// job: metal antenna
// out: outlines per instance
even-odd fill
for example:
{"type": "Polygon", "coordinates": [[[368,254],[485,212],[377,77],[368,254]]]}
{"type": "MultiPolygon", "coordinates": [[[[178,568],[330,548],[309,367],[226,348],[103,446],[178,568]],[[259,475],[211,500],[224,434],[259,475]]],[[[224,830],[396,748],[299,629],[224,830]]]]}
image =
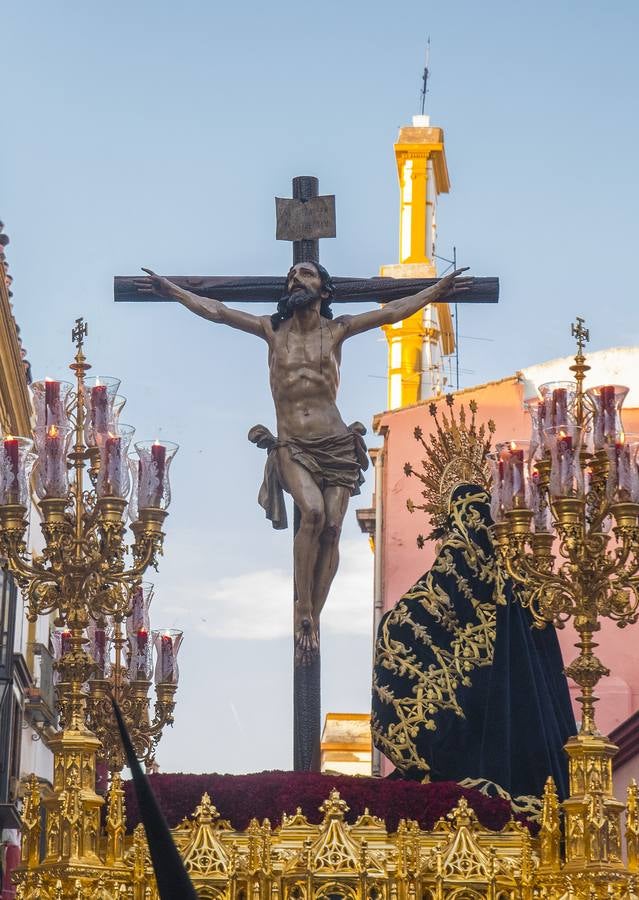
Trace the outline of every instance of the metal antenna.
{"type": "Polygon", "coordinates": [[[429,66],[430,56],[430,36],[428,36],[427,42],[425,64],[422,77],[421,102],[421,113],[423,116],[425,111],[426,97],[428,90],[428,81],[430,74],[429,66]]]}
{"type": "MultiPolygon", "coordinates": [[[[456,380],[456,390],[459,390],[460,385],[459,380],[460,371],[459,360],[459,333],[458,310],[458,304],[454,303],[454,310],[455,334],[455,358],[456,380]]],[[[456,246],[453,246],[453,258],[449,259],[445,257],[434,254],[435,258],[448,264],[439,277],[443,277],[451,267],[455,271],[457,268],[457,251],[456,246]]]]}

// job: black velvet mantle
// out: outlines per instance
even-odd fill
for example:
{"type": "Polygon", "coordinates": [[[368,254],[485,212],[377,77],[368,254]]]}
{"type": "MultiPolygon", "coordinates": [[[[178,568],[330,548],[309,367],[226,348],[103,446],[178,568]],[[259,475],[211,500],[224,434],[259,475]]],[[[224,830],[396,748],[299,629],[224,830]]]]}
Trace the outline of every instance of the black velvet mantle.
{"type": "Polygon", "coordinates": [[[403,777],[422,779],[428,774],[433,781],[484,779],[496,783],[514,796],[541,796],[547,776],[552,775],[562,798],[567,795],[567,760],[562,746],[576,730],[559,646],[553,626],[534,630],[530,613],[522,607],[508,581],[497,590],[498,573],[490,530],[491,520],[488,494],[478,486],[462,485],[452,493],[448,532],[430,571],[381,620],[376,641],[372,705],[373,738],[377,747],[391,760],[403,777]]]}

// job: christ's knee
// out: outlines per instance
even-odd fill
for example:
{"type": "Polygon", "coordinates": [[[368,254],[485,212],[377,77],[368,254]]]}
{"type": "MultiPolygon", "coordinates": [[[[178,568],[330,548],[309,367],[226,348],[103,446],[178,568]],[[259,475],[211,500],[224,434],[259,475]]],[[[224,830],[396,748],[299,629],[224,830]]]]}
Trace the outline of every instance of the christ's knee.
{"type": "Polygon", "coordinates": [[[324,545],[330,546],[334,546],[338,545],[341,533],[341,524],[329,519],[325,524],[321,536],[321,540],[324,545]]]}
{"type": "Polygon", "coordinates": [[[311,505],[301,510],[300,529],[314,536],[319,536],[322,532],[325,522],[325,515],[322,506],[311,505]]]}

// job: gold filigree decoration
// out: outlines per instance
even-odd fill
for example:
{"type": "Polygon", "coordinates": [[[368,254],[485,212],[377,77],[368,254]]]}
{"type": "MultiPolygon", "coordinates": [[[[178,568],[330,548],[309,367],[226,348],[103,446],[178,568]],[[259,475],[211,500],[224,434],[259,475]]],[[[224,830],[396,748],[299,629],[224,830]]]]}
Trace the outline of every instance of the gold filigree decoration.
{"type": "Polygon", "coordinates": [[[290,815],[284,814],[282,820],[282,829],[295,828],[307,828],[309,824],[307,817],[303,815],[301,807],[298,806],[294,815],[290,815]]]}
{"type": "Polygon", "coordinates": [[[474,836],[479,827],[475,813],[469,806],[465,798],[461,798],[458,804],[446,817],[446,822],[442,830],[450,831],[451,839],[448,845],[435,851],[426,861],[425,869],[432,868],[434,863],[444,878],[459,876],[464,879],[472,879],[489,880],[497,874],[497,865],[494,853],[484,851],[474,836]]]}
{"type": "Polygon", "coordinates": [[[320,807],[320,812],[324,813],[320,836],[310,849],[313,862],[314,869],[318,870],[345,871],[359,872],[360,849],[350,836],[350,828],[344,821],[344,817],[349,808],[336,789],[332,789],[328,798],[320,807]]]}
{"type": "Polygon", "coordinates": [[[202,876],[219,875],[224,876],[228,874],[229,866],[229,857],[216,834],[217,828],[215,824],[220,815],[212,803],[208,793],[205,793],[195,811],[195,826],[191,839],[182,851],[185,865],[188,872],[202,876]]]}
{"type": "MultiPolygon", "coordinates": [[[[437,401],[429,403],[429,411],[435,422],[435,430],[425,436],[421,427],[414,428],[414,436],[425,452],[421,462],[422,471],[415,470],[408,461],[404,466],[404,471],[407,476],[415,475],[423,484],[422,496],[423,502],[418,504],[411,500],[406,501],[409,511],[424,510],[429,516],[432,531],[427,538],[439,537],[444,533],[449,514],[449,502],[451,493],[456,486],[466,483],[480,485],[486,488],[490,485],[490,471],[485,457],[491,448],[491,436],[495,431],[495,425],[492,419],[478,427],[476,422],[477,404],[472,399],[468,405],[471,421],[467,423],[466,409],[462,403],[457,418],[452,410],[454,399],[452,395],[447,395],[445,399],[449,412],[443,412],[439,417],[437,401]]],[[[425,539],[420,534],[417,546],[423,546],[425,539]]]]}
{"type": "Polygon", "coordinates": [[[354,829],[363,828],[384,828],[384,823],[380,818],[374,815],[371,815],[369,808],[366,807],[362,815],[358,817],[353,827],[354,829]]]}

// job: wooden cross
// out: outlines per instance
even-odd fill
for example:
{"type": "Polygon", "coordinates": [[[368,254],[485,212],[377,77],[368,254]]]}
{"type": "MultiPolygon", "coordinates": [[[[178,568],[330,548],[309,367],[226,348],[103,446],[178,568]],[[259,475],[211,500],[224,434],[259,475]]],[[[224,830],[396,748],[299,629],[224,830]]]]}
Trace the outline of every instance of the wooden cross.
{"type": "MultiPolygon", "coordinates": [[[[334,195],[319,196],[319,180],[311,175],[293,178],[293,199],[276,198],[276,239],[293,241],[293,262],[319,262],[319,239],[336,236],[334,195]]],[[[166,276],[175,284],[200,296],[213,297],[224,302],[258,303],[279,301],[286,289],[286,277],[254,276],[166,276]]],[[[437,279],[356,278],[332,277],[336,292],[333,303],[386,302],[416,293],[436,283],[437,279]]],[[[142,285],[151,286],[150,280],[134,276],[115,276],[114,281],[114,298],[116,302],[168,301],[172,299],[141,290],[142,285]]],[[[455,303],[498,303],[499,283],[497,278],[473,278],[468,288],[455,303]]]]}
{"type": "MultiPolygon", "coordinates": [[[[336,237],[335,195],[319,196],[319,180],[312,176],[300,176],[293,179],[292,186],[293,199],[276,198],[276,239],[293,241],[293,265],[305,262],[319,263],[319,239],[326,237],[336,237]]],[[[294,638],[293,695],[293,755],[295,771],[319,771],[321,764],[321,678],[320,623],[317,621],[317,651],[301,661],[295,647],[295,633],[294,638]]],[[[299,528],[301,519],[299,508],[294,503],[294,517],[293,534],[294,540],[299,528]]],[[[294,571],[293,582],[293,610],[298,601],[294,571]]]]}
{"type": "MultiPolygon", "coordinates": [[[[292,199],[276,198],[276,239],[292,241],[293,247],[293,264],[304,262],[319,262],[319,240],[336,235],[334,195],[320,196],[318,179],[310,175],[293,178],[292,199]]],[[[294,664],[294,769],[303,771],[319,770],[320,760],[321,713],[320,690],[320,649],[309,661],[301,662],[296,658],[294,664]]],[[[286,277],[266,277],[198,276],[177,277],[169,276],[169,280],[181,287],[203,297],[212,297],[227,303],[278,302],[286,290],[286,277]]],[[[332,277],[336,291],[333,302],[385,302],[414,294],[436,283],[438,279],[349,278],[332,277]]],[[[150,279],[142,279],[137,276],[117,277],[113,280],[115,300],[121,302],[150,301],[164,301],[168,298],[139,290],[142,283],[151,286],[150,279]]],[[[469,288],[455,303],[495,303],[498,299],[499,287],[498,278],[473,278],[469,288]]],[[[299,512],[295,509],[294,532],[299,526],[299,512]]]]}

